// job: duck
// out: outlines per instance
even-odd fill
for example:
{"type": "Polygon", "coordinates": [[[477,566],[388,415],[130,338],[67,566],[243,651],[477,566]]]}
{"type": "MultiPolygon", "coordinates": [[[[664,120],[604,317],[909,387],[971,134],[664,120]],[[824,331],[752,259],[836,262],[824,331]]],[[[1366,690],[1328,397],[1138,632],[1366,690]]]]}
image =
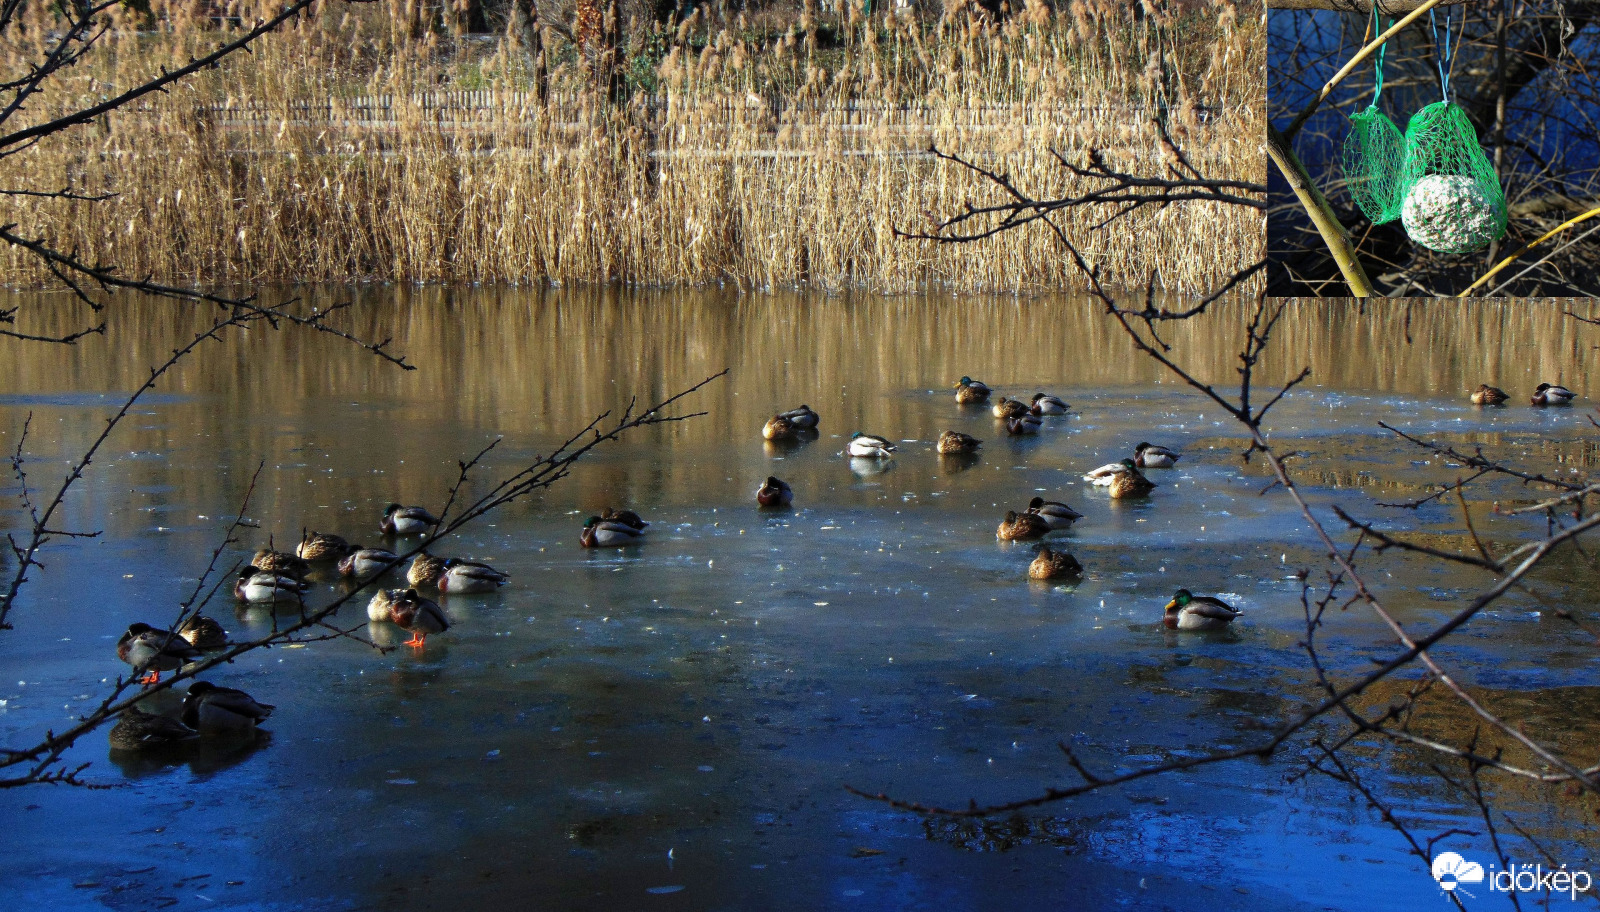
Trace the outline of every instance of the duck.
{"type": "Polygon", "coordinates": [[[1137,467],[1144,468],[1172,468],[1182,455],[1166,447],[1140,442],[1135,449],[1134,462],[1137,467]]]}
{"type": "Polygon", "coordinates": [[[180,718],[183,725],[202,734],[211,734],[250,731],[270,716],[275,706],[259,702],[242,690],[214,685],[210,682],[201,680],[190,685],[184,699],[180,718]]]}
{"type": "Polygon", "coordinates": [[[253,555],[251,562],[259,571],[274,573],[302,580],[310,569],[309,563],[296,555],[263,547],[253,555]]]}
{"type": "Polygon", "coordinates": [[[634,511],[628,510],[615,510],[607,506],[601,512],[600,519],[605,522],[619,523],[630,527],[638,531],[643,531],[650,524],[634,511]]]}
{"type": "Polygon", "coordinates": [[[591,516],[586,520],[580,535],[580,544],[585,548],[620,546],[631,544],[640,540],[643,531],[621,523],[603,521],[600,516],[591,516]]]}
{"type": "Polygon", "coordinates": [[[109,740],[112,750],[133,751],[157,749],[197,738],[199,733],[175,719],[165,716],[146,712],[135,707],[130,707],[121,713],[118,722],[109,732],[109,740]]]}
{"type": "Polygon", "coordinates": [[[414,588],[379,590],[368,603],[369,620],[392,623],[412,633],[412,638],[401,644],[419,648],[423,647],[426,635],[442,633],[449,629],[450,624],[438,604],[420,596],[414,588]]]}
{"type": "Polygon", "coordinates": [[[1109,486],[1110,497],[1114,499],[1123,499],[1147,496],[1157,485],[1144,476],[1133,464],[1133,460],[1124,460],[1125,471],[1112,476],[1109,486]]]}
{"type": "Polygon", "coordinates": [[[956,392],[955,396],[958,404],[977,404],[987,401],[992,391],[986,384],[974,380],[967,376],[963,376],[955,385],[956,392]]]}
{"type": "Polygon", "coordinates": [[[992,407],[991,411],[995,418],[1005,420],[1022,416],[1029,412],[1030,407],[1021,401],[1002,396],[992,407]]]}
{"type": "Polygon", "coordinates": [[[937,452],[942,455],[956,455],[977,453],[983,441],[969,435],[951,430],[946,430],[940,435],[936,447],[937,452]]]}
{"type": "Polygon", "coordinates": [[[848,454],[853,457],[884,458],[896,451],[897,447],[886,438],[867,434],[858,431],[853,434],[846,448],[848,454]]]}
{"type": "Polygon", "coordinates": [[[1030,411],[1036,415],[1057,415],[1066,414],[1069,408],[1066,402],[1058,397],[1040,392],[1035,394],[1032,399],[1030,411]]]}
{"type": "Polygon", "coordinates": [[[1564,387],[1541,382],[1537,387],[1531,401],[1534,406],[1567,405],[1575,398],[1575,394],[1564,387]]]}
{"type": "Polygon", "coordinates": [[[1165,607],[1164,623],[1168,628],[1188,630],[1214,630],[1224,628],[1242,613],[1213,596],[1193,596],[1188,589],[1180,588],[1165,607]]]}
{"type": "Polygon", "coordinates": [[[129,665],[137,672],[143,672],[138,683],[149,684],[159,683],[161,671],[177,670],[185,664],[203,656],[199,650],[176,632],[156,629],[141,622],[130,625],[115,645],[118,658],[129,665]]]}
{"type": "Polygon", "coordinates": [[[384,571],[397,563],[400,557],[393,551],[381,548],[366,548],[358,544],[352,546],[353,550],[338,563],[338,570],[341,576],[361,579],[365,579],[384,571]]]}
{"type": "Polygon", "coordinates": [[[1129,472],[1137,472],[1137,465],[1134,459],[1125,458],[1119,461],[1107,464],[1090,471],[1083,476],[1083,480],[1091,482],[1094,486],[1111,486],[1117,477],[1129,472]]]}
{"type": "Polygon", "coordinates": [[[1006,419],[1006,429],[1008,434],[1015,436],[1031,435],[1039,433],[1042,425],[1042,420],[1039,416],[1029,413],[1025,413],[1019,416],[1006,419]]]}
{"type": "Polygon", "coordinates": [[[308,562],[340,561],[356,548],[339,535],[320,533],[313,531],[297,546],[295,554],[301,559],[308,562]]]}
{"type": "Polygon", "coordinates": [[[1031,579],[1044,580],[1066,577],[1080,577],[1083,571],[1079,562],[1069,552],[1052,550],[1045,544],[1040,542],[1037,555],[1029,566],[1028,574],[1031,579]]]}
{"type": "Polygon", "coordinates": [[[796,427],[786,418],[779,413],[766,421],[762,432],[764,439],[771,441],[790,439],[795,436],[796,427]]]}
{"type": "Polygon", "coordinates": [[[1070,527],[1077,520],[1084,516],[1062,502],[1046,501],[1041,497],[1036,496],[1029,501],[1026,512],[1038,516],[1044,520],[1051,530],[1057,530],[1070,527]]]}
{"type": "Polygon", "coordinates": [[[442,593],[471,594],[495,591],[510,580],[510,575],[487,564],[458,558],[451,558],[444,561],[442,570],[431,583],[442,593]]]}
{"type": "Polygon", "coordinates": [[[756,500],[760,506],[770,508],[779,508],[791,506],[793,497],[792,489],[789,484],[773,476],[769,476],[764,483],[756,492],[756,500]]]}
{"type": "Polygon", "coordinates": [[[254,564],[241,571],[235,587],[235,595],[239,600],[251,603],[268,603],[282,601],[299,601],[310,587],[293,576],[263,571],[254,564]]]}
{"type": "Polygon", "coordinates": [[[801,404],[798,408],[780,413],[777,417],[787,420],[792,427],[801,430],[815,430],[819,424],[819,415],[806,404],[801,404]]]}
{"type": "Polygon", "coordinates": [[[1090,471],[1082,476],[1083,480],[1090,482],[1096,486],[1109,486],[1115,476],[1124,472],[1131,466],[1131,460],[1123,460],[1104,465],[1090,471]]]}
{"type": "Polygon", "coordinates": [[[424,550],[417,553],[407,571],[407,582],[414,587],[430,586],[443,571],[446,559],[437,557],[424,550]]]}
{"type": "Polygon", "coordinates": [[[227,632],[214,618],[198,614],[190,617],[180,625],[176,632],[197,649],[208,649],[221,648],[227,646],[227,632]]]}
{"type": "Polygon", "coordinates": [[[1051,528],[1045,520],[1037,514],[1025,513],[1019,514],[1014,511],[1008,511],[997,529],[997,537],[1002,540],[1009,541],[1041,538],[1050,532],[1051,528]]]}
{"type": "Polygon", "coordinates": [[[405,506],[395,503],[391,503],[386,506],[380,525],[381,531],[387,535],[404,535],[421,534],[440,524],[441,520],[422,507],[405,506]]]}
{"type": "Polygon", "coordinates": [[[1480,405],[1500,405],[1508,401],[1510,397],[1501,389],[1484,384],[1480,384],[1478,388],[1470,393],[1470,399],[1473,404],[1480,405]]]}

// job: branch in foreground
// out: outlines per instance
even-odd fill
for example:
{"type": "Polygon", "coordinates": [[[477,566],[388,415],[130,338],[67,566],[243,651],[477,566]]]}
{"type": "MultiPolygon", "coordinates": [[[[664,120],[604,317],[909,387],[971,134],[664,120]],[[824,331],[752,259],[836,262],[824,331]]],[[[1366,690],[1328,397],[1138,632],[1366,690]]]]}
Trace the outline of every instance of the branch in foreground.
{"type": "MultiPolygon", "coordinates": [[[[213,66],[228,56],[247,47],[261,37],[275,30],[284,23],[295,18],[316,0],[296,0],[270,19],[260,22],[238,39],[227,43],[175,70],[163,71],[160,75],[97,104],[65,114],[53,119],[0,136],[0,158],[12,154],[39,139],[85,123],[115,111],[143,97],[166,89],[192,74],[213,66]]],[[[99,10],[92,10],[79,21],[88,21],[99,10]]],[[[117,4],[107,2],[97,9],[101,10],[117,4]]],[[[21,94],[14,109],[20,108],[20,102],[27,94],[21,94]]],[[[46,77],[54,68],[45,71],[46,77]]],[[[85,26],[76,26],[80,32],[85,26]]]]}
{"type": "Polygon", "coordinates": [[[387,349],[393,339],[371,342],[326,323],[329,316],[349,307],[349,303],[338,304],[325,310],[313,310],[310,316],[301,316],[285,309],[293,300],[274,306],[265,306],[254,303],[254,297],[235,298],[144,280],[125,279],[117,275],[115,267],[86,263],[72,254],[61,253],[40,239],[27,238],[16,233],[14,224],[0,226],[0,239],[30,252],[42,260],[82,301],[95,310],[101,309],[72,276],[80,276],[105,291],[127,290],[168,298],[213,304],[220,308],[240,312],[247,318],[264,320],[274,329],[278,320],[338,337],[406,370],[416,369],[403,358],[387,349]]]}
{"type": "MultiPolygon", "coordinates": [[[[303,613],[296,621],[261,638],[233,645],[131,695],[123,695],[138,682],[132,677],[119,677],[102,703],[63,733],[49,732],[33,746],[0,750],[0,771],[21,767],[17,774],[0,778],[0,789],[49,782],[82,784],[77,775],[84,767],[68,771],[61,766],[62,758],[78,739],[151,696],[254,650],[285,643],[345,637],[353,633],[331,624],[331,618],[345,605],[379,584],[380,572],[319,609],[303,613]],[[332,632],[325,635],[314,632],[318,628],[332,632]]],[[[500,479],[487,493],[464,508],[410,550],[398,555],[390,567],[395,567],[491,511],[554,484],[570,472],[571,466],[597,447],[619,439],[627,432],[642,427],[687,420],[705,413],[670,415],[661,413],[729,372],[725,369],[637,413],[632,403],[611,426],[605,424],[611,413],[602,413],[550,453],[500,479]]],[[[496,446],[492,443],[461,464],[458,477],[446,496],[447,505],[455,502],[472,472],[496,446]]],[[[229,540],[242,521],[244,507],[224,537],[229,540]]],[[[180,611],[180,616],[198,608],[193,595],[180,611]]],[[[206,573],[213,571],[218,556],[228,544],[226,540],[218,548],[206,573]]],[[[205,587],[204,573],[195,588],[196,594],[205,587]]]]}
{"type": "MultiPolygon", "coordinates": [[[[1336,691],[1280,728],[1271,738],[1250,747],[1151,766],[1109,779],[1090,777],[1069,751],[1069,760],[1085,781],[1077,786],[1048,788],[1041,794],[1017,801],[955,810],[851,790],[906,810],[961,816],[988,816],[1056,802],[1086,792],[1139,779],[1252,756],[1265,757],[1318,718],[1336,710],[1355,715],[1346,702],[1403,667],[1419,661],[1476,715],[1559,771],[1560,776],[1600,793],[1600,782],[1484,708],[1444,671],[1427,651],[1509,590],[1558,546],[1600,522],[1584,522],[1519,551],[1520,562],[1498,582],[1446,622],[1419,639],[1408,635],[1361,578],[1350,555],[1343,554],[1314,514],[1287,471],[1284,456],[1277,453],[1265,435],[1262,422],[1267,410],[1295,385],[1310,377],[1305,369],[1258,410],[1249,402],[1252,379],[1285,304],[1273,309],[1261,298],[1247,327],[1240,356],[1240,389],[1234,400],[1192,375],[1169,356],[1170,347],[1155,336],[1152,321],[1142,321],[1151,338],[1146,338],[1130,320],[1130,314],[1093,282],[1095,292],[1138,350],[1162,364],[1186,384],[1223,408],[1250,432],[1250,452],[1263,452],[1277,482],[1295,501],[1307,526],[1313,530],[1342,577],[1355,583],[1357,599],[1369,605],[1406,648],[1371,673],[1336,691]]],[[[1001,184],[1010,194],[1021,196],[1007,183],[1001,184]]],[[[1154,295],[1152,282],[1146,295],[1154,295]]]]}

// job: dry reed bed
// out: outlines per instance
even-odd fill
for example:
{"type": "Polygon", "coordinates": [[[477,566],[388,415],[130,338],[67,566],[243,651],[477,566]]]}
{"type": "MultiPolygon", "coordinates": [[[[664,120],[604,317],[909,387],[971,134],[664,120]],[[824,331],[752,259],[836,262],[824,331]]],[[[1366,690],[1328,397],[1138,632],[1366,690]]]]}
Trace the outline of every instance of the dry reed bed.
{"type": "MultiPolygon", "coordinates": [[[[633,71],[647,77],[627,103],[607,105],[586,87],[587,57],[545,33],[550,95],[535,101],[530,37],[516,29],[473,55],[448,42],[407,40],[362,9],[332,7],[134,113],[55,139],[11,160],[43,188],[70,174],[86,189],[117,192],[107,203],[1,204],[0,218],[131,273],[198,282],[316,281],[733,283],[758,289],[808,282],[825,288],[1014,290],[1080,284],[1064,253],[1041,232],[1023,231],[964,246],[898,240],[893,229],[926,229],[928,217],[1000,198],[978,178],[920,153],[931,144],[980,159],[1040,197],[1083,191],[1049,155],[1103,147],[1117,166],[1146,174],[1165,169],[1152,118],[1160,114],[1199,166],[1213,174],[1262,180],[1260,18],[1217,6],[1156,28],[1075,3],[1072,14],[1051,15],[1039,6],[999,27],[958,9],[937,23],[859,21],[842,48],[822,49],[804,22],[774,42],[733,24],[692,20],[659,36],[659,58],[648,56],[649,33],[635,34],[633,71]],[[376,116],[370,100],[382,96],[392,103],[376,116]]],[[[1069,233],[1110,282],[1140,283],[1153,274],[1169,289],[1196,292],[1260,257],[1264,228],[1260,215],[1207,204],[1186,204],[1136,214],[1093,232],[1108,210],[1083,209],[1060,217],[1069,233]]],[[[158,34],[113,31],[96,65],[70,83],[85,98],[179,60],[217,34],[173,13],[158,34]]],[[[9,250],[0,261],[0,282],[29,283],[42,278],[26,259],[9,250]]]]}

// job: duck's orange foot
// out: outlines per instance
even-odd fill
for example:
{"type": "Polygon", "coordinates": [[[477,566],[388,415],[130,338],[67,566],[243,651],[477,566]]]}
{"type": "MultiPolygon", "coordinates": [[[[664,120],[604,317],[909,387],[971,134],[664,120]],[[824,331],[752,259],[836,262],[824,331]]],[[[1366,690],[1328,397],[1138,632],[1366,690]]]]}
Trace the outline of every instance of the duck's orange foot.
{"type": "Polygon", "coordinates": [[[415,648],[419,648],[423,647],[425,640],[423,636],[413,632],[412,638],[404,642],[402,645],[409,646],[415,648]]]}
{"type": "Polygon", "coordinates": [[[138,683],[148,685],[158,683],[160,679],[160,671],[148,671],[139,679],[138,683]]]}

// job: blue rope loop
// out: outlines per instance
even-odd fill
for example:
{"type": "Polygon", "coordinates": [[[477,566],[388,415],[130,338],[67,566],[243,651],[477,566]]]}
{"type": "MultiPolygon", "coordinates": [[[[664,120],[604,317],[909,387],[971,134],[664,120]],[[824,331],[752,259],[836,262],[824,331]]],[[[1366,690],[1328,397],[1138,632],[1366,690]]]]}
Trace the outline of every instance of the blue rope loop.
{"type": "MultiPolygon", "coordinates": [[[[1439,40],[1437,23],[1433,9],[1429,9],[1430,25],[1436,50],[1436,63],[1440,79],[1443,100],[1448,103],[1452,101],[1450,78],[1453,68],[1454,56],[1451,45],[1450,8],[1446,7],[1445,38],[1442,45],[1439,40]]],[[[1461,26],[1456,37],[1457,44],[1460,39],[1460,32],[1464,32],[1464,9],[1461,26]]]]}
{"type": "MultiPolygon", "coordinates": [[[[1387,40],[1380,44],[1376,55],[1375,68],[1375,88],[1372,103],[1375,106],[1380,98],[1383,84],[1383,69],[1387,40]]],[[[1382,28],[1379,23],[1378,4],[1374,2],[1373,9],[1373,17],[1374,37],[1382,33],[1382,28]]],[[[1390,18],[1390,27],[1394,19],[1390,18]]]]}

